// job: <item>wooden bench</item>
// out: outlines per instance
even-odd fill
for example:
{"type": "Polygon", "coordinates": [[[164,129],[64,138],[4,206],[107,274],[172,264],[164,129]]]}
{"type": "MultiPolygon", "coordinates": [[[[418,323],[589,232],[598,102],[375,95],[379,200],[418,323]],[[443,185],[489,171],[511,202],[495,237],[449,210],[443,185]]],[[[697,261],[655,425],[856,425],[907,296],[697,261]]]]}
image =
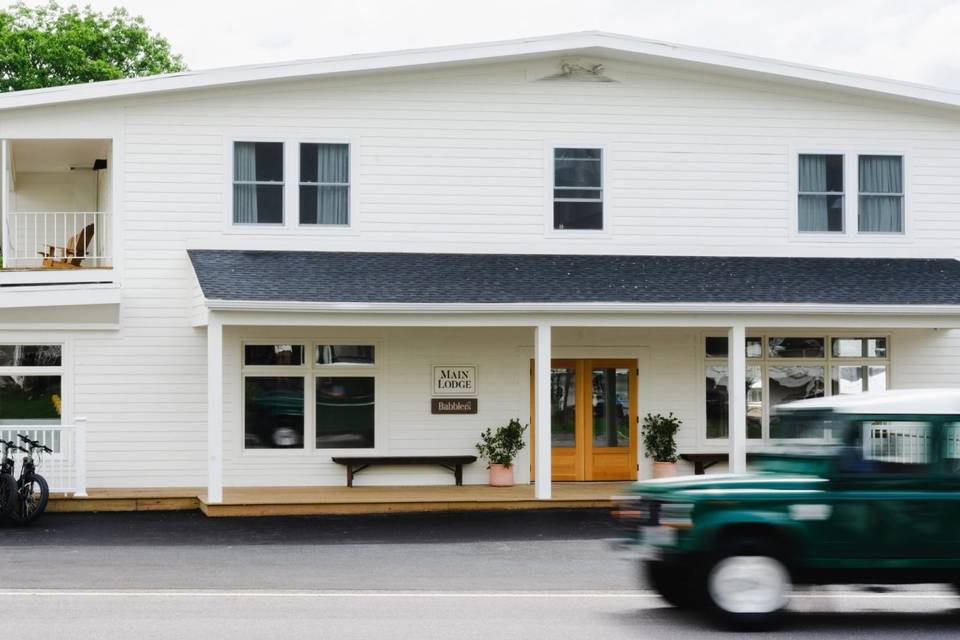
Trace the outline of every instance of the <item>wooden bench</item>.
{"type": "MultiPolygon", "coordinates": [[[[712,466],[720,462],[727,462],[729,457],[727,453],[714,452],[716,453],[701,453],[679,454],[679,458],[689,462],[693,463],[694,467],[695,475],[704,475],[706,470],[712,466]]],[[[753,456],[748,453],[747,458],[749,461],[753,456]]]]}
{"type": "Polygon", "coordinates": [[[346,466],[347,480],[347,486],[352,487],[355,474],[371,466],[380,465],[437,465],[454,472],[456,486],[463,486],[463,465],[476,462],[477,456],[460,455],[458,456],[367,456],[345,457],[332,457],[333,462],[346,466]]]}

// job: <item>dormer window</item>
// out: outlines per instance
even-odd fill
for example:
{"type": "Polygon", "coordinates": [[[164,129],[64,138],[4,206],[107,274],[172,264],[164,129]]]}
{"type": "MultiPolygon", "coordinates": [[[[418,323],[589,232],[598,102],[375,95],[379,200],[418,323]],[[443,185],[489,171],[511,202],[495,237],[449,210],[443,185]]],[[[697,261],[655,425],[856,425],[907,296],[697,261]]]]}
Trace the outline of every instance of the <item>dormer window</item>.
{"type": "Polygon", "coordinates": [[[554,149],[553,226],[554,230],[603,230],[603,167],[602,148],[583,148],[559,147],[554,149]]]}

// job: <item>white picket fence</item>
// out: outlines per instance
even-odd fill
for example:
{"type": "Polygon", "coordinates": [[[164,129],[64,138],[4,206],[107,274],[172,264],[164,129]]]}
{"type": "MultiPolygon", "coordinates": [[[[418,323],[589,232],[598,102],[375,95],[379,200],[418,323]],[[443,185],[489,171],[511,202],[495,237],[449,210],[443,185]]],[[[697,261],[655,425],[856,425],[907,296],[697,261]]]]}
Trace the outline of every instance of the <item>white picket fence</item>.
{"type": "MultiPolygon", "coordinates": [[[[86,462],[87,422],[85,418],[76,418],[74,425],[40,425],[34,424],[14,425],[0,424],[0,439],[14,442],[27,449],[24,442],[18,439],[19,433],[41,443],[53,450],[53,454],[41,453],[36,471],[46,479],[52,493],[68,493],[76,497],[86,497],[86,462]]],[[[18,475],[25,454],[15,450],[16,471],[18,475]]]]}

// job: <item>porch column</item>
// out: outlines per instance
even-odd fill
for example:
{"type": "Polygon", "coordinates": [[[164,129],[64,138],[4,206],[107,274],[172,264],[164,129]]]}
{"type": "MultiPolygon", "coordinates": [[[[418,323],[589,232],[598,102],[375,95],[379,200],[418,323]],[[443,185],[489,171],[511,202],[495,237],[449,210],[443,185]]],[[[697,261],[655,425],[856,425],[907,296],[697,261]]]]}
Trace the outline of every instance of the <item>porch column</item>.
{"type": "Polygon", "coordinates": [[[731,326],[728,333],[728,406],[729,414],[728,419],[729,431],[728,435],[729,447],[729,470],[733,473],[744,473],[746,469],[746,360],[745,326],[731,326]]]}
{"type": "Polygon", "coordinates": [[[550,499],[552,494],[552,477],[551,458],[552,448],[551,437],[550,386],[552,330],[550,325],[540,323],[535,330],[535,410],[534,420],[536,428],[535,445],[535,495],[537,499],[550,499]]]}
{"type": "Polygon", "coordinates": [[[219,503],[223,501],[223,338],[222,321],[215,312],[209,314],[207,333],[207,392],[208,408],[208,466],[207,499],[208,503],[219,503]]]}

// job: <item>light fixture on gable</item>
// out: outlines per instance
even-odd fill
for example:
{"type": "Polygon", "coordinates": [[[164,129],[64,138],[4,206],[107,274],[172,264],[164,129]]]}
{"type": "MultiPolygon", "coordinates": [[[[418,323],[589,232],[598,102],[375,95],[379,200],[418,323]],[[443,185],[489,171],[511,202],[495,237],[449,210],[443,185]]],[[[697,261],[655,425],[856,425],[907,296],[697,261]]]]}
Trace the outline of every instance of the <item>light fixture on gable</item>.
{"type": "Polygon", "coordinates": [[[540,80],[547,81],[569,81],[592,82],[618,82],[605,74],[604,64],[599,63],[595,63],[583,61],[578,59],[565,59],[560,61],[560,72],[540,78],[540,80]]]}

